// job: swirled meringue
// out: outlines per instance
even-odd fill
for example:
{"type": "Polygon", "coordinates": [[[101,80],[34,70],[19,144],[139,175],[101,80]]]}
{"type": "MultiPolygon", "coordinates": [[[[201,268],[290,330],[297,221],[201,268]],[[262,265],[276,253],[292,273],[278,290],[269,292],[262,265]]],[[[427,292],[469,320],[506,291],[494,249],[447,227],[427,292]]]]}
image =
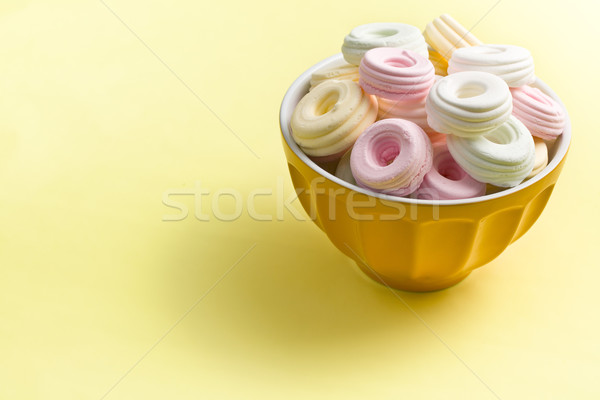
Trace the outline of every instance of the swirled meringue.
{"type": "Polygon", "coordinates": [[[431,61],[435,69],[435,74],[441,76],[445,76],[449,73],[447,73],[448,64],[447,60],[442,57],[435,49],[428,45],[429,60],[431,61]]]}
{"type": "Polygon", "coordinates": [[[485,194],[486,188],[486,184],[476,180],[469,175],[456,163],[449,151],[445,142],[437,142],[432,144],[433,150],[433,162],[431,170],[426,174],[420,187],[412,196],[421,199],[440,200],[459,199],[463,199],[475,197],[485,194]]]}
{"type": "Polygon", "coordinates": [[[359,65],[362,58],[367,51],[374,48],[383,47],[392,47],[401,48],[414,51],[424,57],[428,57],[427,45],[423,36],[419,29],[411,25],[399,23],[372,23],[355,27],[344,39],[342,51],[345,60],[349,63],[355,65],[359,65]]]}
{"type": "Polygon", "coordinates": [[[389,118],[398,118],[410,121],[416,124],[425,131],[431,142],[444,141],[446,135],[435,131],[428,125],[427,116],[425,109],[425,98],[418,101],[395,101],[382,98],[378,98],[379,111],[378,112],[378,120],[381,120],[389,118]]]}
{"type": "Polygon", "coordinates": [[[424,131],[412,122],[400,119],[386,119],[377,122],[370,126],[357,140],[352,150],[351,157],[351,165],[352,173],[358,185],[379,192],[399,196],[407,195],[415,191],[420,185],[426,173],[432,168],[432,151],[431,144],[424,131]]]}
{"type": "Polygon", "coordinates": [[[532,171],[535,163],[535,147],[533,138],[525,126],[515,117],[511,116],[508,121],[490,133],[473,138],[467,138],[451,135],[447,137],[448,148],[454,159],[468,174],[478,181],[501,187],[510,187],[515,186],[522,182],[532,171]]]}
{"type": "Polygon", "coordinates": [[[535,160],[533,169],[526,179],[532,178],[543,170],[547,165],[549,160],[548,157],[548,149],[546,144],[541,138],[533,137],[534,141],[535,151],[535,160]]]}
{"type": "Polygon", "coordinates": [[[517,117],[530,130],[531,134],[546,140],[553,140],[563,133],[566,123],[566,116],[561,106],[553,99],[537,88],[526,85],[522,87],[511,89],[513,100],[513,115],[517,117]]]}
{"type": "Polygon", "coordinates": [[[325,81],[333,79],[342,80],[348,79],[353,81],[358,82],[359,78],[358,67],[354,65],[348,64],[344,64],[331,67],[326,69],[320,70],[312,74],[310,82],[311,86],[309,90],[311,90],[319,84],[325,81]]]}
{"type": "Polygon", "coordinates": [[[459,49],[454,52],[448,63],[448,74],[465,71],[479,71],[491,73],[501,78],[511,87],[518,87],[535,82],[535,75],[533,58],[528,50],[519,46],[505,45],[484,44],[478,46],[459,49]]]}
{"type": "Polygon", "coordinates": [[[482,42],[449,15],[444,14],[428,23],[423,34],[427,43],[437,51],[442,58],[448,60],[456,49],[461,48],[480,45],[482,42]]]}
{"type": "Polygon", "coordinates": [[[331,159],[339,159],[365,129],[375,121],[377,114],[377,102],[375,97],[365,93],[358,84],[350,80],[331,80],[320,84],[302,98],[293,112],[290,123],[293,139],[307,155],[314,157],[326,157],[320,161],[331,161],[331,159]]]}
{"type": "Polygon", "coordinates": [[[484,134],[493,130],[501,125],[510,117],[512,109],[512,98],[508,87],[505,82],[496,76],[488,73],[475,71],[467,71],[449,75],[438,80],[431,89],[426,101],[426,109],[429,127],[439,132],[465,137],[473,137],[484,134]]]}
{"type": "Polygon", "coordinates": [[[396,48],[375,48],[367,52],[360,63],[359,72],[359,83],[366,93],[373,94],[386,99],[409,101],[425,98],[435,80],[435,71],[433,65],[427,58],[408,50],[396,48]]]}
{"type": "Polygon", "coordinates": [[[416,124],[426,132],[433,131],[429,126],[427,122],[427,115],[425,111],[425,98],[417,101],[400,101],[390,100],[383,98],[379,98],[378,101],[379,108],[378,109],[378,120],[393,118],[398,118],[408,120],[416,124]]]}

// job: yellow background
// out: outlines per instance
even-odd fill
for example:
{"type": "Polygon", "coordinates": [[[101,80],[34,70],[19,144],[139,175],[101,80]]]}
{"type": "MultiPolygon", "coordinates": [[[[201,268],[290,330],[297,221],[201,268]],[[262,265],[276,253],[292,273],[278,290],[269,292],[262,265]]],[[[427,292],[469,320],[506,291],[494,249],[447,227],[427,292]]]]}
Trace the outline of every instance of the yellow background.
{"type": "Polygon", "coordinates": [[[1,1],[0,15],[0,399],[331,398],[583,399],[599,397],[600,355],[600,273],[597,262],[600,188],[598,161],[599,26],[593,1],[499,1],[480,1],[248,1],[68,1],[1,1]],[[243,217],[233,221],[194,219],[192,196],[172,196],[190,210],[188,218],[174,223],[162,220],[178,211],[162,204],[164,193],[191,190],[197,183],[210,192],[200,209],[208,213],[214,198],[223,214],[235,212],[233,198],[214,194],[229,187],[246,196],[256,189],[272,190],[274,195],[257,197],[256,211],[276,217],[276,186],[282,181],[286,198],[292,190],[279,137],[278,106],[287,87],[307,67],[339,50],[343,36],[359,23],[394,20],[422,27],[434,17],[446,11],[469,28],[489,12],[473,31],[483,42],[520,44],[533,51],[537,74],[560,95],[571,113],[574,139],[566,166],[545,212],[532,230],[497,259],[451,289],[427,294],[395,293],[364,278],[310,221],[299,221],[285,209],[283,221],[253,221],[244,202],[243,217]],[[234,131],[256,154],[256,158],[230,131],[234,131]],[[202,102],[231,127],[229,131],[202,102]]]}

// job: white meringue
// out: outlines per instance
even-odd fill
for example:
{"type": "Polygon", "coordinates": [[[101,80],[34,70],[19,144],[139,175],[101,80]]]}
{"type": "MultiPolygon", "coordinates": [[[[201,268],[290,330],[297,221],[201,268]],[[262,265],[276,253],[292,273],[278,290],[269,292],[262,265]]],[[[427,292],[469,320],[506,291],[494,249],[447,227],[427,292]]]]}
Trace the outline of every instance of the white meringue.
{"type": "Polygon", "coordinates": [[[479,71],[491,73],[501,78],[507,83],[509,87],[518,87],[535,82],[534,62],[530,52],[526,49],[518,46],[504,45],[485,44],[477,46],[458,49],[454,52],[448,63],[448,74],[465,71],[479,71]]]}
{"type": "Polygon", "coordinates": [[[344,43],[342,47],[342,52],[345,60],[349,63],[355,65],[359,65],[362,58],[367,51],[373,48],[382,47],[398,47],[404,49],[411,50],[426,58],[428,57],[427,45],[423,36],[419,29],[414,26],[400,23],[372,23],[355,27],[344,39],[344,43]]]}
{"type": "Polygon", "coordinates": [[[451,135],[447,137],[448,149],[455,160],[470,176],[479,181],[502,187],[510,187],[515,186],[522,182],[533,170],[536,156],[533,138],[523,123],[512,115],[508,121],[490,133],[474,138],[467,138],[451,135]]]}
{"type": "Polygon", "coordinates": [[[431,89],[426,101],[427,118],[429,126],[437,132],[466,137],[474,137],[490,132],[507,121],[511,114],[512,108],[512,99],[510,91],[506,83],[501,79],[489,73],[474,71],[467,71],[449,75],[438,80],[431,89]]]}
{"type": "Polygon", "coordinates": [[[349,149],[342,157],[339,162],[336,168],[335,172],[335,176],[351,184],[356,185],[356,181],[352,173],[350,163],[352,149],[349,149]]]}

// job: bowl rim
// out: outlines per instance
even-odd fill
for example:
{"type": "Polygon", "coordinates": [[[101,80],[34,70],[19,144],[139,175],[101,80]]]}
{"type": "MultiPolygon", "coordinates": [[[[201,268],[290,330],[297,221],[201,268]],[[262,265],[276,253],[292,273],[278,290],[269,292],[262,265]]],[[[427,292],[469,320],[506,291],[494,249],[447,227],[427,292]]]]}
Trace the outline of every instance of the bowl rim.
{"type": "Polygon", "coordinates": [[[558,102],[565,112],[566,124],[564,131],[556,140],[554,155],[549,163],[542,171],[532,178],[523,182],[518,185],[499,192],[467,199],[449,200],[428,200],[394,196],[375,192],[349,183],[324,170],[308,157],[300,148],[292,138],[290,124],[292,114],[297,103],[308,91],[310,84],[310,79],[313,73],[328,66],[332,66],[343,61],[343,53],[337,53],[315,64],[303,72],[288,88],[281,103],[279,115],[281,133],[286,143],[301,161],[321,176],[346,188],[366,195],[389,201],[412,204],[431,205],[456,205],[478,203],[494,200],[503,197],[509,196],[528,187],[533,185],[544,178],[557,167],[567,154],[571,141],[571,125],[569,116],[565,106],[553,90],[539,78],[531,85],[538,88],[558,102]]]}

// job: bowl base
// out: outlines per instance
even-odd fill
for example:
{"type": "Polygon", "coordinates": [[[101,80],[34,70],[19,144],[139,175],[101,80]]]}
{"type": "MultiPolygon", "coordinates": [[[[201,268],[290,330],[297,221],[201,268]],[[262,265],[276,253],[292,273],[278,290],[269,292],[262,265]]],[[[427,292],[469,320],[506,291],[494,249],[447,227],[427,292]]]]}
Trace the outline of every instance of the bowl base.
{"type": "Polygon", "coordinates": [[[418,278],[414,279],[407,278],[405,279],[396,279],[387,277],[377,273],[371,268],[361,262],[355,262],[362,272],[375,282],[392,289],[413,292],[428,292],[446,289],[457,284],[466,278],[472,271],[468,271],[451,277],[446,279],[437,279],[435,280],[418,278]]]}

